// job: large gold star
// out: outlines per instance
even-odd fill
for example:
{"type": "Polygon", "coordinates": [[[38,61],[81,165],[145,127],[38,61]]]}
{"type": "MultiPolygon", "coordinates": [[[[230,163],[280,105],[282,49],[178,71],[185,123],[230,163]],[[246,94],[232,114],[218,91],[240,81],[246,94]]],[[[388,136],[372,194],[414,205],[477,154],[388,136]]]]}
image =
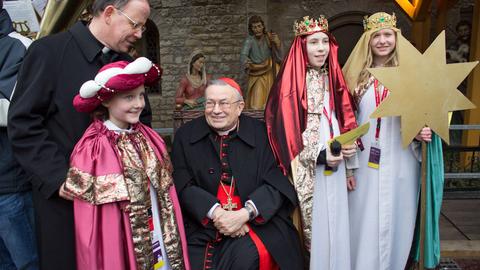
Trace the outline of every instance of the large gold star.
{"type": "Polygon", "coordinates": [[[424,54],[420,53],[412,44],[401,35],[397,36],[397,47],[399,55],[399,66],[384,68],[368,68],[369,72],[374,76],[386,87],[390,90],[390,94],[372,114],[371,118],[390,116],[401,116],[402,143],[405,148],[424,126],[428,126],[446,142],[449,143],[448,120],[448,112],[475,108],[474,104],[467,99],[457,88],[470,72],[478,64],[478,60],[474,62],[446,64],[445,37],[444,30],[430,46],[424,54]]]}

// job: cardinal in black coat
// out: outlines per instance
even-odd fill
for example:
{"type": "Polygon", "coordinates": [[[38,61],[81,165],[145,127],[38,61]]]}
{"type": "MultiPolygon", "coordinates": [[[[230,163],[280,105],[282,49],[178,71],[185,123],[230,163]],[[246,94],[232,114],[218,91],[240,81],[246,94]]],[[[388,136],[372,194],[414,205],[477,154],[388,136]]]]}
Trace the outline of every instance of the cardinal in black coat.
{"type": "Polygon", "coordinates": [[[205,116],[195,119],[181,127],[175,135],[172,157],[174,169],[173,175],[182,208],[192,269],[304,269],[299,239],[290,216],[297,203],[297,198],[293,187],[277,166],[269,144],[264,123],[241,114],[244,104],[240,88],[234,81],[228,78],[211,81],[205,92],[206,101],[205,116]]]}

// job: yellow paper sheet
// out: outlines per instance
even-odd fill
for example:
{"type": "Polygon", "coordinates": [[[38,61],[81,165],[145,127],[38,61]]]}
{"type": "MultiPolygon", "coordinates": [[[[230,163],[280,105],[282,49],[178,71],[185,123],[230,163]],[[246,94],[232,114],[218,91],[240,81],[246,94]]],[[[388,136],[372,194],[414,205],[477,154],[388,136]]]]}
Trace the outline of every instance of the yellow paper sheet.
{"type": "Polygon", "coordinates": [[[353,144],[358,138],[362,136],[368,132],[370,125],[371,124],[368,122],[354,129],[347,132],[336,137],[335,137],[329,141],[329,145],[333,140],[337,140],[341,145],[346,145],[353,144]]]}

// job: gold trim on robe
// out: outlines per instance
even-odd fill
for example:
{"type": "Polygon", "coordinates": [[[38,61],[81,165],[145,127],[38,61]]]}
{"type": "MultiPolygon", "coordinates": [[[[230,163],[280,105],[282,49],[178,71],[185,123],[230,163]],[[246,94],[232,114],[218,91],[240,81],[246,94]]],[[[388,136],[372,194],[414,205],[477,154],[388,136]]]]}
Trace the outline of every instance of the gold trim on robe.
{"type": "Polygon", "coordinates": [[[301,226],[305,248],[309,251],[311,246],[313,197],[316,168],[316,161],[320,151],[320,124],[323,107],[324,94],[328,89],[328,79],[327,74],[318,71],[314,69],[308,69],[306,77],[307,97],[307,121],[306,128],[302,135],[304,148],[295,159],[291,162],[292,174],[292,181],[298,196],[299,202],[301,221],[301,226]]]}
{"type": "Polygon", "coordinates": [[[67,180],[65,183],[65,190],[69,195],[88,202],[92,204],[97,205],[114,202],[129,200],[129,195],[123,174],[111,174],[100,176],[94,176],[75,167],[71,167],[68,173],[67,180]]]}

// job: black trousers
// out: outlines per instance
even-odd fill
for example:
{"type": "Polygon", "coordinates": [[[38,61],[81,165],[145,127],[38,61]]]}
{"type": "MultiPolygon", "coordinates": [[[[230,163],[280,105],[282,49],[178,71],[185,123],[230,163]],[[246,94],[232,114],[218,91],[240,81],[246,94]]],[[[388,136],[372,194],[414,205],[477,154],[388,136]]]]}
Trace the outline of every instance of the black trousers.
{"type": "Polygon", "coordinates": [[[41,193],[34,188],[33,193],[33,202],[35,211],[37,240],[40,268],[42,270],[76,270],[76,265],[74,228],[73,207],[73,203],[61,198],[56,194],[46,200],[41,193]]]}
{"type": "Polygon", "coordinates": [[[211,266],[207,269],[224,270],[255,270],[259,269],[259,255],[256,246],[248,234],[239,238],[234,238],[223,236],[222,241],[211,244],[209,249],[207,246],[207,241],[198,241],[201,239],[197,239],[191,243],[189,240],[188,248],[191,265],[193,270],[199,270],[204,269],[205,265],[211,266]]]}

